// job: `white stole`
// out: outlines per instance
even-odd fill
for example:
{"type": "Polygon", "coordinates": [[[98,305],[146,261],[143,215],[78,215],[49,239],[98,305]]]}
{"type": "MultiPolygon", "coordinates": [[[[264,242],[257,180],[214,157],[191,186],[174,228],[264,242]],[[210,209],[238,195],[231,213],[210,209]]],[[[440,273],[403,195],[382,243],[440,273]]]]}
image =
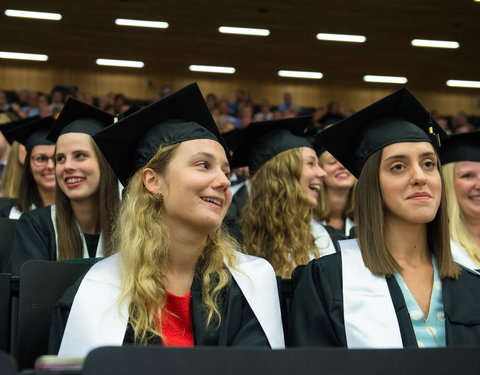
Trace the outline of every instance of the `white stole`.
{"type": "MultiPolygon", "coordinates": [[[[62,357],[85,357],[91,349],[102,346],[121,346],[123,341],[128,322],[128,298],[119,306],[119,298],[121,290],[121,260],[119,254],[115,254],[95,264],[85,276],[75,297],[66,327],[58,355],[62,357]]],[[[238,262],[236,266],[237,270],[229,269],[257,318],[272,348],[281,349],[285,347],[276,278],[273,269],[269,263],[263,259],[243,254],[237,253],[238,262]]]]}
{"type": "MultiPolygon", "coordinates": [[[[56,258],[59,259],[58,236],[56,224],[56,209],[55,204],[51,206],[51,218],[55,234],[56,252],[56,258]]],[[[103,246],[104,240],[103,233],[100,233],[99,241],[98,242],[96,251],[95,258],[100,258],[104,256],[104,251],[103,246]]],[[[81,235],[83,250],[83,254],[82,258],[90,258],[88,250],[84,236],[78,223],[77,222],[78,229],[81,235]]]]}
{"type": "Polygon", "coordinates": [[[474,273],[479,274],[479,272],[475,270],[480,268],[474,263],[466,252],[464,248],[454,241],[452,240],[450,241],[452,256],[453,260],[463,266],[473,271],[474,273]]]}
{"type": "MultiPolygon", "coordinates": [[[[315,239],[315,243],[319,251],[321,257],[327,255],[334,254],[336,251],[330,236],[325,228],[316,220],[312,219],[310,223],[311,231],[312,234],[315,239]]],[[[314,259],[314,257],[310,255],[310,260],[314,259]]]]}
{"type": "Polygon", "coordinates": [[[372,274],[369,269],[365,267],[359,247],[355,239],[339,241],[341,248],[345,332],[348,348],[403,348],[403,343],[396,314],[385,277],[372,274]]]}

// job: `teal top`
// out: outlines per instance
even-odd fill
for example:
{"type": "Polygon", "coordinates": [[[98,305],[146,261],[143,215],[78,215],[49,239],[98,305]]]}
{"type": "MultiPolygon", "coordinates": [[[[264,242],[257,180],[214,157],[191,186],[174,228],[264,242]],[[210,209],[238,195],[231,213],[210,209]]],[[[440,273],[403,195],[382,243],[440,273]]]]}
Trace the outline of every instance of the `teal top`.
{"type": "Polygon", "coordinates": [[[425,319],[424,315],[400,274],[394,274],[403,294],[410,317],[419,348],[438,347],[446,347],[446,342],[445,323],[444,310],[442,294],[442,283],[439,277],[437,263],[435,257],[432,257],[432,261],[434,270],[434,277],[428,317],[425,319]]]}

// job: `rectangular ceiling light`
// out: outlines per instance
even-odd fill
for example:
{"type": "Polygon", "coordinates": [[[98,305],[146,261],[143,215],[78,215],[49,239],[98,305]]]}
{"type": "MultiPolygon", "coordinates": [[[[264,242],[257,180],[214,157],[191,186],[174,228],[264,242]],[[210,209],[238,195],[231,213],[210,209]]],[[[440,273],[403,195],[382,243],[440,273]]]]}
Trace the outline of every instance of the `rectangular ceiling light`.
{"type": "Polygon", "coordinates": [[[143,68],[145,64],[141,61],[122,60],[108,59],[104,59],[100,58],[95,61],[99,65],[109,66],[126,67],[139,68],[143,68]]]}
{"type": "Polygon", "coordinates": [[[385,83],[404,84],[408,81],[406,77],[390,76],[367,75],[366,75],[363,78],[365,82],[372,82],[385,83]]]}
{"type": "Polygon", "coordinates": [[[298,71],[281,70],[279,70],[277,74],[281,77],[302,78],[315,79],[321,79],[323,76],[323,74],[319,72],[298,71]]]}
{"type": "Polygon", "coordinates": [[[477,88],[480,88],[480,81],[476,81],[458,80],[449,80],[446,82],[447,86],[454,87],[477,88]]]}
{"type": "Polygon", "coordinates": [[[6,9],[5,12],[4,12],[6,16],[13,17],[27,18],[47,20],[55,20],[57,21],[62,19],[62,15],[58,13],[37,12],[33,11],[24,11],[20,10],[6,9]]]}
{"type": "Polygon", "coordinates": [[[44,54],[19,53],[13,52],[6,52],[0,51],[0,58],[9,59],[27,60],[38,61],[46,61],[48,60],[48,56],[44,54]]]}
{"type": "Polygon", "coordinates": [[[366,37],[361,35],[338,34],[323,33],[319,33],[315,36],[320,40],[332,41],[349,42],[363,43],[366,41],[366,37]]]}
{"type": "Polygon", "coordinates": [[[444,41],[432,40],[418,39],[414,39],[410,42],[413,46],[422,47],[444,48],[448,48],[453,49],[459,48],[459,43],[454,41],[444,41]]]}
{"type": "Polygon", "coordinates": [[[190,65],[189,68],[190,71],[203,72],[218,73],[222,73],[231,74],[235,73],[235,68],[231,67],[214,66],[196,65],[190,65]]]}
{"type": "Polygon", "coordinates": [[[160,28],[165,29],[169,27],[169,25],[167,22],[155,21],[138,20],[128,19],[120,19],[120,18],[115,20],[115,24],[123,26],[145,27],[152,28],[160,28]]]}
{"type": "Polygon", "coordinates": [[[270,35],[270,31],[267,29],[248,28],[236,27],[222,26],[218,29],[220,33],[236,34],[245,35],[262,36],[266,36],[270,35]]]}

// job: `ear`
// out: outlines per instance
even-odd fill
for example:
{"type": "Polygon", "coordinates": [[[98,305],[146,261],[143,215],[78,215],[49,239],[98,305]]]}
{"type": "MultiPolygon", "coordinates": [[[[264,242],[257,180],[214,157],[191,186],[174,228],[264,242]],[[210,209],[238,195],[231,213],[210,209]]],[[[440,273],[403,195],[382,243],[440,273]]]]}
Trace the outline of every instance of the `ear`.
{"type": "Polygon", "coordinates": [[[145,168],[142,172],[142,180],[143,184],[147,191],[154,195],[160,193],[160,189],[161,185],[160,181],[160,177],[153,169],[149,168],[145,168]]]}

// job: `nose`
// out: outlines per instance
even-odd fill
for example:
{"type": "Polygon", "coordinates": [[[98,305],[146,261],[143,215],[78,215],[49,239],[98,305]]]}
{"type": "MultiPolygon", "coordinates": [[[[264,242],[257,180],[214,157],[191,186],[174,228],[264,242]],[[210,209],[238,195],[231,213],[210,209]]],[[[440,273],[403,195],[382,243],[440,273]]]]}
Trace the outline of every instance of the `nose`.
{"type": "Polygon", "coordinates": [[[316,167],[316,176],[321,179],[323,180],[327,174],[325,170],[317,164],[316,167]]]}
{"type": "Polygon", "coordinates": [[[220,170],[217,174],[217,175],[214,182],[214,187],[216,188],[220,188],[223,190],[224,190],[228,189],[231,185],[231,181],[230,181],[225,173],[226,172],[224,172],[220,170]]]}
{"type": "Polygon", "coordinates": [[[47,165],[46,165],[48,169],[54,169],[55,167],[55,165],[53,157],[50,157],[47,161],[47,165]]]}
{"type": "Polygon", "coordinates": [[[66,157],[63,163],[64,169],[67,170],[71,170],[75,169],[74,165],[74,161],[71,158],[67,157],[66,157]]]}
{"type": "Polygon", "coordinates": [[[424,185],[426,182],[426,176],[425,172],[420,165],[414,165],[412,169],[412,174],[411,183],[412,185],[419,184],[424,185]]]}

